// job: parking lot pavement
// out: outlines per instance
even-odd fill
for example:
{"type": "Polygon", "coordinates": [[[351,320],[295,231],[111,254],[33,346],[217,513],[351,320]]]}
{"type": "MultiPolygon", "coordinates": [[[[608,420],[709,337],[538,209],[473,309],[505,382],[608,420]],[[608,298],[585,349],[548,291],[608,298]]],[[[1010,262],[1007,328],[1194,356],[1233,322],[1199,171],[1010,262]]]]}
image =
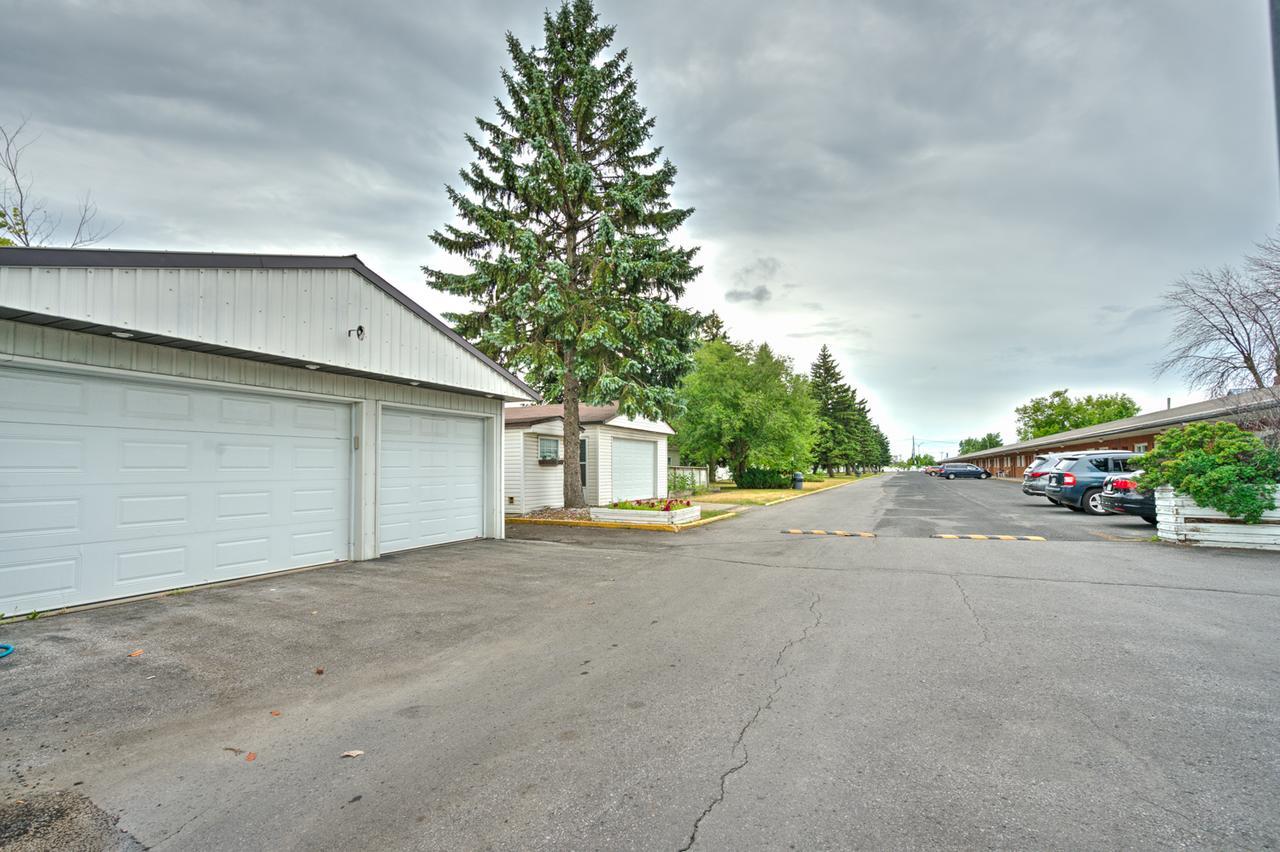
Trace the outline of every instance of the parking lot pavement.
{"type": "Polygon", "coordinates": [[[872,479],[681,534],[522,527],[524,539],[453,546],[1,627],[0,639],[19,648],[0,664],[5,701],[3,814],[18,826],[37,825],[33,809],[64,807],[46,848],[65,848],[76,825],[100,842],[111,818],[118,848],[194,849],[702,849],[990,847],[1270,848],[1280,842],[1280,576],[1272,555],[1208,551],[1070,535],[1097,520],[1067,512],[1053,529],[1036,524],[1016,488],[1002,483],[948,483],[902,474],[872,479]],[[981,503],[1049,536],[1047,543],[928,539],[936,531],[994,532],[981,503]],[[787,528],[874,530],[876,539],[783,534],[787,528]]]}

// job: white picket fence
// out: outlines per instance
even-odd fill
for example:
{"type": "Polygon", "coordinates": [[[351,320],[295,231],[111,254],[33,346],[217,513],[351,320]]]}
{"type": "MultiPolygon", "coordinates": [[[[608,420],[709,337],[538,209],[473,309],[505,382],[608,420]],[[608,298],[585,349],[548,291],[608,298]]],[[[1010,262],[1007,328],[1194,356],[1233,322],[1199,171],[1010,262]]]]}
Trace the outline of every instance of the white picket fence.
{"type": "MultiPolygon", "coordinates": [[[[1168,486],[1156,489],[1157,533],[1160,540],[1204,546],[1274,550],[1280,550],[1280,508],[1264,514],[1259,524],[1248,524],[1232,518],[1217,510],[1200,506],[1189,497],[1176,494],[1168,486]]],[[[1280,504],[1280,487],[1277,496],[1280,504]]]]}

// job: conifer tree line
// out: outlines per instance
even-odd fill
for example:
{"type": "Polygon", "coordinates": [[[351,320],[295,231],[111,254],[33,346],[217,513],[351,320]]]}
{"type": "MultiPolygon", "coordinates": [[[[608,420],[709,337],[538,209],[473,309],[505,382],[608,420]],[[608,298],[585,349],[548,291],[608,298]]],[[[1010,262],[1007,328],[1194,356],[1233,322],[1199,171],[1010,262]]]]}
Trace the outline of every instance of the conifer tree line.
{"type": "Polygon", "coordinates": [[[824,469],[831,476],[838,469],[848,471],[853,470],[878,469],[891,462],[889,439],[870,417],[866,400],[859,398],[856,390],[847,383],[828,346],[823,345],[810,370],[810,390],[818,406],[817,431],[812,460],[813,470],[824,469]]]}

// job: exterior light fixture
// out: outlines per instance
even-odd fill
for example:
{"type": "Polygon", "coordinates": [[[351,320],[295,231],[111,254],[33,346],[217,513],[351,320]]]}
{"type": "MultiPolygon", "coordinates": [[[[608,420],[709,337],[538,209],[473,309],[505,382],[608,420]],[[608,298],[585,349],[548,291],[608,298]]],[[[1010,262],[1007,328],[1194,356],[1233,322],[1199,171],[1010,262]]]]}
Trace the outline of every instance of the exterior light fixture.
{"type": "Polygon", "coordinates": [[[354,336],[357,340],[362,341],[365,339],[366,333],[365,329],[363,325],[358,325],[358,326],[347,331],[348,337],[354,336]]]}
{"type": "Polygon", "coordinates": [[[313,364],[305,364],[305,368],[309,370],[318,370],[320,365],[313,364]]]}
{"type": "Polygon", "coordinates": [[[110,334],[117,338],[124,339],[128,339],[134,337],[133,333],[121,331],[115,331],[110,334]]]}

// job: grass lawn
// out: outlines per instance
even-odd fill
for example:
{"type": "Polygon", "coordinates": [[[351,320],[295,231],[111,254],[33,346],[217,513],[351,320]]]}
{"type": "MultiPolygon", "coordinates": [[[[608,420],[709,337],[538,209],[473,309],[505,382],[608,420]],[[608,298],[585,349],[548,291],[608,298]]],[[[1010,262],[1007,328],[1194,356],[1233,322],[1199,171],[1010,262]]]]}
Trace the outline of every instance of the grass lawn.
{"type": "MultiPolygon", "coordinates": [[[[698,503],[712,503],[760,505],[785,497],[796,495],[796,491],[792,489],[739,489],[731,483],[719,484],[721,491],[717,493],[710,493],[691,498],[698,503]]],[[[860,477],[852,475],[841,475],[818,482],[805,481],[804,492],[818,491],[844,484],[862,478],[867,478],[876,474],[865,474],[860,477]]],[[[708,514],[704,510],[703,517],[708,514]]]]}

